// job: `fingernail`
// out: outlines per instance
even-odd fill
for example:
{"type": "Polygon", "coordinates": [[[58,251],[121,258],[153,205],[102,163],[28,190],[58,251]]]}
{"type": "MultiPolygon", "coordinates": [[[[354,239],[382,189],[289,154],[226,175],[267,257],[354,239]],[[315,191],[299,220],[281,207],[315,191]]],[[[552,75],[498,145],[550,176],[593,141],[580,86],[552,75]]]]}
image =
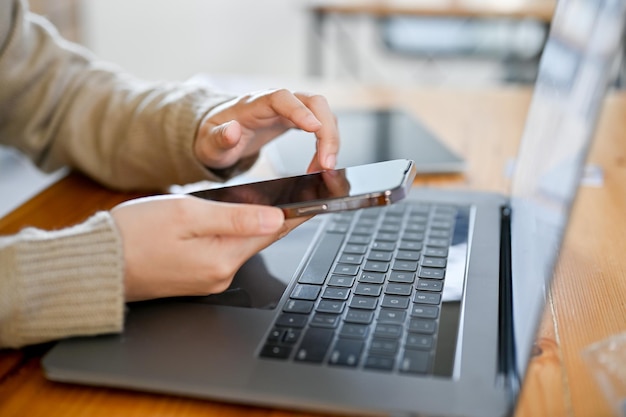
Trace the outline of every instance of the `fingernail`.
{"type": "Polygon", "coordinates": [[[284,215],[280,209],[272,208],[268,208],[259,210],[258,214],[260,227],[262,232],[273,232],[279,229],[283,225],[284,221],[284,215]]]}
{"type": "Polygon", "coordinates": [[[336,156],[333,154],[329,155],[328,155],[325,160],[325,168],[328,169],[334,169],[336,164],[336,156]]]}
{"type": "Polygon", "coordinates": [[[318,126],[318,127],[322,125],[320,121],[312,114],[308,114],[306,118],[306,121],[308,124],[318,126]]]}

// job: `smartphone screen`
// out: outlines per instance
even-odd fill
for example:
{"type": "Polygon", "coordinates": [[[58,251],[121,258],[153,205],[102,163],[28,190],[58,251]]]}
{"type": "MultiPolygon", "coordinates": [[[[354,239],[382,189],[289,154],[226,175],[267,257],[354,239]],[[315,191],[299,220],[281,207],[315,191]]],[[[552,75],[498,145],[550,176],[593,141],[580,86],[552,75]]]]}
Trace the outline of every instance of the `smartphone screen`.
{"type": "Polygon", "coordinates": [[[390,204],[406,196],[415,176],[415,170],[413,161],[402,159],[370,164],[270,180],[194,192],[190,195],[215,201],[270,205],[282,208],[287,217],[292,217],[390,204]]]}

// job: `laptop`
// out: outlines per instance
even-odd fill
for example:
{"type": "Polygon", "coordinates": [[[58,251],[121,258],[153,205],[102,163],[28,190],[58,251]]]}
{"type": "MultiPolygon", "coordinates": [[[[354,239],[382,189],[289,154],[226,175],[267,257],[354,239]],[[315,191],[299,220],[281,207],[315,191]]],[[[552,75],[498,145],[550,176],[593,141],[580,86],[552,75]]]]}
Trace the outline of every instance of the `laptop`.
{"type": "MultiPolygon", "coordinates": [[[[337,167],[355,166],[395,159],[409,159],[413,161],[418,174],[444,173],[459,173],[465,170],[465,160],[446,145],[444,141],[432,132],[418,119],[401,107],[392,108],[357,108],[339,109],[335,111],[341,139],[341,151],[338,156],[337,167]]],[[[266,154],[279,175],[287,176],[304,174],[307,167],[315,152],[315,141],[312,133],[292,129],[267,145],[266,154]]]]}
{"type": "Polygon", "coordinates": [[[406,200],[391,206],[317,216],[243,265],[230,288],[220,295],[171,299],[129,304],[123,334],[68,339],[57,344],[42,360],[47,378],[57,381],[115,387],[282,408],[362,415],[504,416],[513,412],[524,377],[563,235],[623,31],[625,2],[614,0],[567,0],[559,3],[542,59],[509,195],[416,188],[406,200]]]}

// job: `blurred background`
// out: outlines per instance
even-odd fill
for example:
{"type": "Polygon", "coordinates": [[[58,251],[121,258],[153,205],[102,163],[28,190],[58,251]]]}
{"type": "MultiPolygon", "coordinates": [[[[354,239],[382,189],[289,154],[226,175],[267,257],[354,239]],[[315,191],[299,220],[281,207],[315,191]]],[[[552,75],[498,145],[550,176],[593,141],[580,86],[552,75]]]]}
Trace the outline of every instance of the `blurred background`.
{"type": "Polygon", "coordinates": [[[533,80],[535,62],[541,51],[555,0],[353,0],[331,1],[299,0],[232,0],[226,1],[184,0],[32,0],[31,8],[52,20],[64,35],[87,46],[102,58],[115,62],[136,75],[151,79],[183,79],[198,72],[279,77],[300,77],[306,75],[323,75],[329,77],[356,78],[362,81],[472,84],[498,82],[529,82],[533,80]]]}
{"type": "MultiPolygon", "coordinates": [[[[527,85],[534,81],[537,65],[556,0],[353,0],[333,1],[295,0],[231,0],[227,1],[179,0],[30,0],[31,11],[45,16],[55,24],[63,36],[86,46],[101,58],[115,63],[127,71],[147,79],[183,80],[199,73],[211,75],[217,84],[232,76],[290,79],[314,76],[326,79],[388,84],[466,87],[470,88],[504,84],[527,85]]],[[[0,146],[0,193],[8,198],[0,199],[0,217],[62,174],[44,175],[16,152],[0,146]]]]}

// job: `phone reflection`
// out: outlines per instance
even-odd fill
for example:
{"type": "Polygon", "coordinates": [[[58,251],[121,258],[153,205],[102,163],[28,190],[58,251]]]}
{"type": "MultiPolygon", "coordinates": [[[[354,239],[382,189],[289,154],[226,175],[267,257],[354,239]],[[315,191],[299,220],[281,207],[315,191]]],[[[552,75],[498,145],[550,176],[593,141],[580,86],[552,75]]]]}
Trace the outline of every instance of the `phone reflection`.
{"type": "Polygon", "coordinates": [[[211,200],[234,203],[242,203],[281,206],[303,202],[350,196],[351,186],[347,178],[345,169],[336,170],[322,171],[311,174],[246,184],[242,184],[228,187],[215,188],[191,193],[195,196],[211,200]]]}

